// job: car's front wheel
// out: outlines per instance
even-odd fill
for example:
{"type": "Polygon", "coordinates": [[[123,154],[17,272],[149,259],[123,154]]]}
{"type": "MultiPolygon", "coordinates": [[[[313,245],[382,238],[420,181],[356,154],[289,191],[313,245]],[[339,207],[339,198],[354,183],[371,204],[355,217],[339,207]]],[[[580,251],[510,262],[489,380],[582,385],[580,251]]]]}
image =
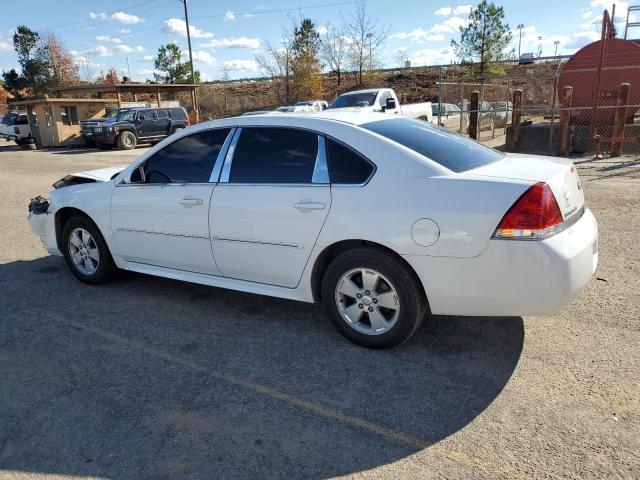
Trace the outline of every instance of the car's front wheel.
{"type": "Polygon", "coordinates": [[[398,345],[410,338],[429,311],[427,299],[415,274],[406,264],[392,255],[380,249],[370,248],[359,248],[341,254],[331,262],[323,278],[322,297],[325,309],[332,322],[339,332],[355,343],[372,348],[386,348],[398,345]]]}
{"type": "Polygon", "coordinates": [[[63,252],[68,266],[74,275],[83,282],[91,284],[103,283],[112,278],[116,268],[106,243],[99,230],[93,223],[82,217],[73,217],[65,223],[62,234],[62,242],[63,252]]]}
{"type": "Polygon", "coordinates": [[[135,148],[137,144],[137,140],[136,135],[129,131],[125,131],[120,133],[118,137],[117,142],[119,148],[125,150],[130,150],[135,148]]]}

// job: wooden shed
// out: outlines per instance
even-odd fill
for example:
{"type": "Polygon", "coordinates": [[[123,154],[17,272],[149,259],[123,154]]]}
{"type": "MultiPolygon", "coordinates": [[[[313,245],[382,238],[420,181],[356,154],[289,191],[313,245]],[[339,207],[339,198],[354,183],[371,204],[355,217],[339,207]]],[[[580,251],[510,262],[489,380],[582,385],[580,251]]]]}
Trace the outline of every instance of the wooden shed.
{"type": "Polygon", "coordinates": [[[93,118],[101,118],[105,113],[107,106],[117,106],[117,100],[111,99],[45,98],[13,102],[9,104],[19,108],[24,108],[27,112],[32,135],[38,148],[43,147],[72,146],[83,145],[84,141],[80,132],[80,121],[93,118]]]}

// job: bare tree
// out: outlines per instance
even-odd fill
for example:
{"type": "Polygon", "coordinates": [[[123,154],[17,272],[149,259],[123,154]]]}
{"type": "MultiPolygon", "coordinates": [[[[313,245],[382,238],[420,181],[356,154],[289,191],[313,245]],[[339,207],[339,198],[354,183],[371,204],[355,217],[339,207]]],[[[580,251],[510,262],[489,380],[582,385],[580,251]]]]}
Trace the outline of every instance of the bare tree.
{"type": "Polygon", "coordinates": [[[372,69],[374,64],[379,64],[374,60],[389,35],[389,27],[383,26],[378,24],[378,20],[371,17],[367,8],[366,0],[358,0],[355,11],[348,19],[344,20],[344,27],[349,49],[349,61],[352,67],[357,71],[359,83],[362,84],[363,71],[368,67],[372,69]]]}
{"type": "Polygon", "coordinates": [[[83,56],[81,60],[81,65],[80,65],[82,73],[82,80],[86,82],[92,83],[94,81],[95,71],[93,66],[90,60],[87,56],[83,56]]]}
{"type": "Polygon", "coordinates": [[[407,51],[405,48],[399,48],[394,55],[393,59],[394,63],[398,68],[403,69],[405,66],[406,61],[409,59],[407,51]]]}
{"type": "Polygon", "coordinates": [[[269,76],[274,83],[278,102],[288,104],[291,98],[291,83],[293,59],[293,41],[292,36],[284,34],[280,42],[282,46],[279,48],[268,42],[265,47],[266,55],[259,55],[255,57],[259,69],[265,76],[269,76]]]}
{"type": "Polygon", "coordinates": [[[325,34],[321,36],[320,57],[323,62],[331,71],[336,73],[337,77],[337,85],[341,85],[341,75],[346,63],[348,51],[347,41],[345,37],[344,31],[336,29],[328,24],[325,34]]]}

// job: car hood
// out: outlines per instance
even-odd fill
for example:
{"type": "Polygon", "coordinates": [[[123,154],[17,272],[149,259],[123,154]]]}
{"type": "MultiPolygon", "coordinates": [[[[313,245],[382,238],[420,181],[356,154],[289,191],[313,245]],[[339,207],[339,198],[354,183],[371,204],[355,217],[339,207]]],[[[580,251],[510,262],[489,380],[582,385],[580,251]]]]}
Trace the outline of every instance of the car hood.
{"type": "Polygon", "coordinates": [[[108,182],[116,175],[126,168],[126,166],[118,166],[116,167],[109,167],[95,170],[79,172],[67,175],[61,179],[55,182],[52,186],[56,189],[81,184],[103,182],[108,182]]]}

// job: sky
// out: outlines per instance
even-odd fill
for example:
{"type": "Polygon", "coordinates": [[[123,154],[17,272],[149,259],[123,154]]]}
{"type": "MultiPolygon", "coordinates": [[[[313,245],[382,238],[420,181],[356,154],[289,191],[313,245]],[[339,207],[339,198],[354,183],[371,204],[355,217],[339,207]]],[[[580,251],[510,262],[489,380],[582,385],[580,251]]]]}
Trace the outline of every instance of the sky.
{"type": "MultiPolygon", "coordinates": [[[[18,67],[17,58],[12,46],[12,37],[15,27],[23,24],[40,33],[54,33],[72,53],[80,67],[80,75],[84,79],[95,76],[113,66],[121,76],[130,75],[133,80],[140,81],[153,77],[153,61],[160,45],[170,42],[178,43],[186,56],[187,46],[182,0],[54,0],[32,0],[18,8],[4,9],[0,21],[0,71],[18,67]]],[[[355,10],[355,2],[348,0],[243,0],[226,1],[188,0],[190,26],[195,66],[204,81],[220,79],[226,72],[230,79],[261,76],[254,58],[262,53],[268,43],[277,46],[284,30],[291,27],[294,18],[310,17],[322,32],[329,25],[339,27],[355,10]]],[[[414,66],[444,64],[456,60],[450,41],[459,38],[458,27],[464,23],[472,3],[464,0],[457,2],[442,0],[368,0],[367,7],[381,30],[389,30],[389,36],[380,55],[386,67],[397,66],[398,52],[404,50],[414,66]]],[[[514,32],[512,46],[518,51],[519,34],[515,26],[523,23],[521,52],[536,52],[542,36],[542,55],[554,55],[557,41],[559,54],[571,54],[581,47],[599,38],[599,26],[604,8],[611,8],[611,2],[604,0],[505,0],[494,2],[504,8],[506,21],[514,32]]],[[[629,2],[617,1],[616,22],[624,22],[629,2]]],[[[624,25],[620,25],[617,31],[624,32],[624,25]]]]}

